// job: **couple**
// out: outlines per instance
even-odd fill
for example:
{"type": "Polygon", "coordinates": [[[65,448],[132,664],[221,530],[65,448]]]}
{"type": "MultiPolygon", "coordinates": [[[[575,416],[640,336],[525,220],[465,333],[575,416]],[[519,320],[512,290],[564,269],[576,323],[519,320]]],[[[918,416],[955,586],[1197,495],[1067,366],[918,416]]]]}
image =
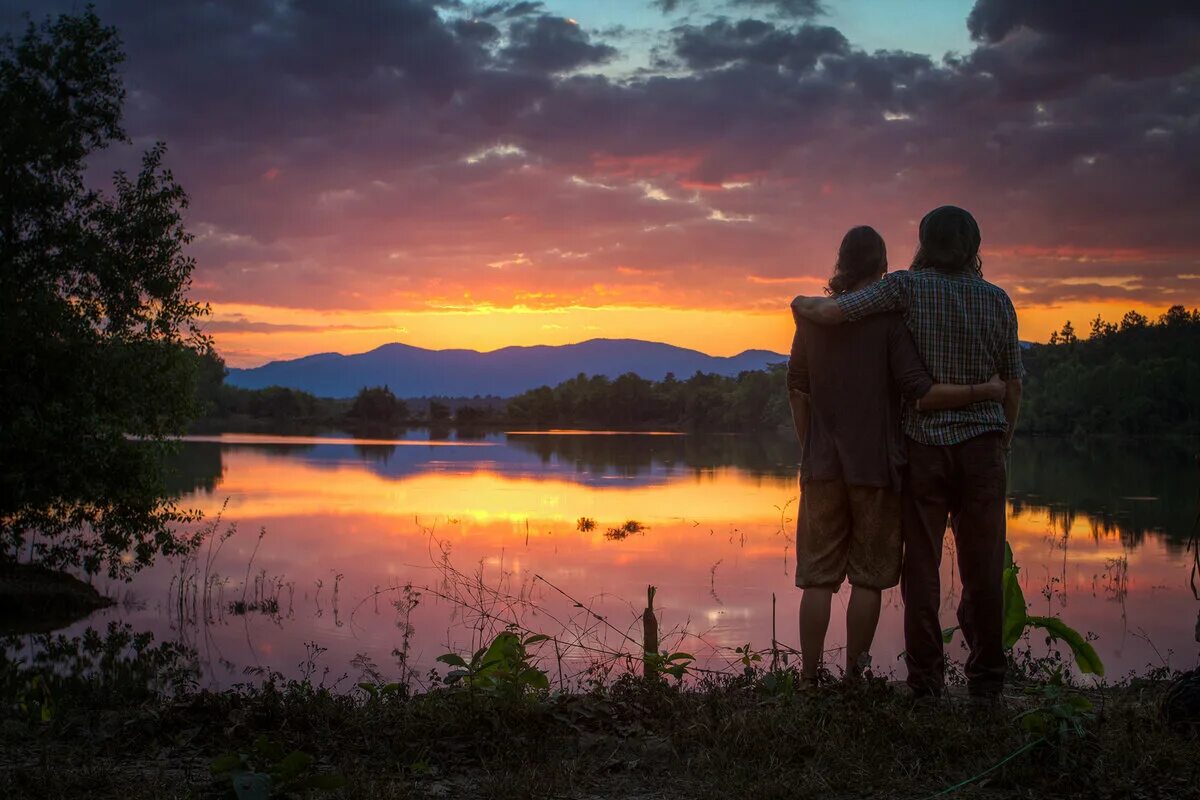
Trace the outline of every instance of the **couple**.
{"type": "Polygon", "coordinates": [[[882,590],[901,583],[908,682],[915,696],[939,696],[944,686],[939,569],[947,518],[953,528],[962,592],[957,616],[970,650],[965,669],[971,696],[994,699],[1002,689],[1007,665],[1002,642],[1002,577],[1005,549],[1006,457],[1015,427],[1021,392],[1022,363],[1014,308],[1004,291],[982,279],[979,225],[966,210],[947,205],[931,211],[920,223],[919,244],[910,270],[888,273],[885,243],[872,227],[852,228],[842,241],[827,297],[796,297],[791,308],[797,325],[788,370],[789,399],[802,450],[796,584],[804,590],[799,612],[802,659],[805,682],[816,682],[833,595],[847,576],[853,587],[847,609],[846,675],[858,675],[869,662],[869,651],[880,613],[882,590]]]}

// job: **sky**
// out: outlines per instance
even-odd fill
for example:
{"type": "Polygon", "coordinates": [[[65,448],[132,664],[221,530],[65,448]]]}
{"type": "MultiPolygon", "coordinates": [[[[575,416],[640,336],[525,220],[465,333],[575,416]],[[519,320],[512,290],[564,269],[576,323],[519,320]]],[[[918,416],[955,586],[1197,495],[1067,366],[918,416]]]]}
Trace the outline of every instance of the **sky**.
{"type": "MultiPolygon", "coordinates": [[[[98,0],[97,13],[120,31],[126,52],[126,125],[133,143],[100,155],[95,169],[136,168],[138,150],[164,140],[168,164],[189,194],[195,298],[212,305],[206,328],[231,367],[321,352],[358,353],[394,340],[424,347],[478,349],[628,337],[664,341],[723,356],[754,347],[785,352],[792,332],[787,303],[795,293],[821,293],[845,230],[870,223],[885,236],[894,270],[906,267],[923,213],[949,202],[975,212],[983,233],[984,276],[1011,293],[1025,340],[1044,340],[1068,318],[1081,330],[1098,314],[1114,320],[1133,307],[1153,316],[1173,304],[1200,306],[1200,3],[1184,0],[1095,0],[1087,4],[1015,0],[486,0],[365,0],[337,4],[320,0],[98,0]]],[[[82,7],[72,0],[0,0],[0,30],[19,30],[22,18],[82,7]]]]}

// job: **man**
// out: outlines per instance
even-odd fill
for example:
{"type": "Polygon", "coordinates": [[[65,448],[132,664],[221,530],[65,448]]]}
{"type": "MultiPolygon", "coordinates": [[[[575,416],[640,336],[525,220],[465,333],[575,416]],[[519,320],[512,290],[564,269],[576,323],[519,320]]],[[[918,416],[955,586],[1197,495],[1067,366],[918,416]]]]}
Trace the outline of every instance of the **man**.
{"type": "Polygon", "coordinates": [[[980,230],[972,215],[960,208],[945,205],[929,213],[920,223],[920,245],[910,270],[891,273],[871,286],[833,298],[797,297],[792,304],[793,312],[818,323],[835,324],[889,311],[901,311],[935,382],[954,384],[984,383],[997,372],[1008,387],[1004,402],[984,401],[959,409],[917,413],[906,407],[903,420],[908,456],[902,518],[905,558],[901,576],[908,683],[916,696],[940,695],[944,684],[942,640],[938,614],[940,595],[939,569],[947,517],[953,528],[963,591],[957,615],[970,651],[966,666],[969,692],[975,697],[995,698],[1002,689],[1007,665],[1002,636],[1002,579],[1005,537],[1006,456],[1017,420],[1023,373],[1015,312],[1007,294],[981,277],[980,230]]]}

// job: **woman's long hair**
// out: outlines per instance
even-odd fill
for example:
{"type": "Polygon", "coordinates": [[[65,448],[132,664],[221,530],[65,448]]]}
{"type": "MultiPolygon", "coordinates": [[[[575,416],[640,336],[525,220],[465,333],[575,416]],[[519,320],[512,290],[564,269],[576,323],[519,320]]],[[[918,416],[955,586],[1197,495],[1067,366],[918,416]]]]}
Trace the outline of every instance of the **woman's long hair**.
{"type": "Polygon", "coordinates": [[[874,278],[885,272],[888,266],[886,248],[883,238],[875,229],[869,226],[858,226],[849,230],[845,235],[840,245],[833,275],[830,279],[826,290],[827,294],[836,296],[851,290],[867,279],[874,278]]]}

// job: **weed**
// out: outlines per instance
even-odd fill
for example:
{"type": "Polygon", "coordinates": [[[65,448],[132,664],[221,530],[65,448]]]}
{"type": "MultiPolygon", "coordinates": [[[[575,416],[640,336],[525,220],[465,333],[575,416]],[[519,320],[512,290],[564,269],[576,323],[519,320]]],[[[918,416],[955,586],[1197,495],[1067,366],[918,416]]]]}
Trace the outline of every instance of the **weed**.
{"type": "Polygon", "coordinates": [[[635,520],[628,520],[619,527],[607,529],[604,534],[605,538],[609,540],[616,541],[624,540],[631,535],[643,533],[648,527],[635,520]]]}

